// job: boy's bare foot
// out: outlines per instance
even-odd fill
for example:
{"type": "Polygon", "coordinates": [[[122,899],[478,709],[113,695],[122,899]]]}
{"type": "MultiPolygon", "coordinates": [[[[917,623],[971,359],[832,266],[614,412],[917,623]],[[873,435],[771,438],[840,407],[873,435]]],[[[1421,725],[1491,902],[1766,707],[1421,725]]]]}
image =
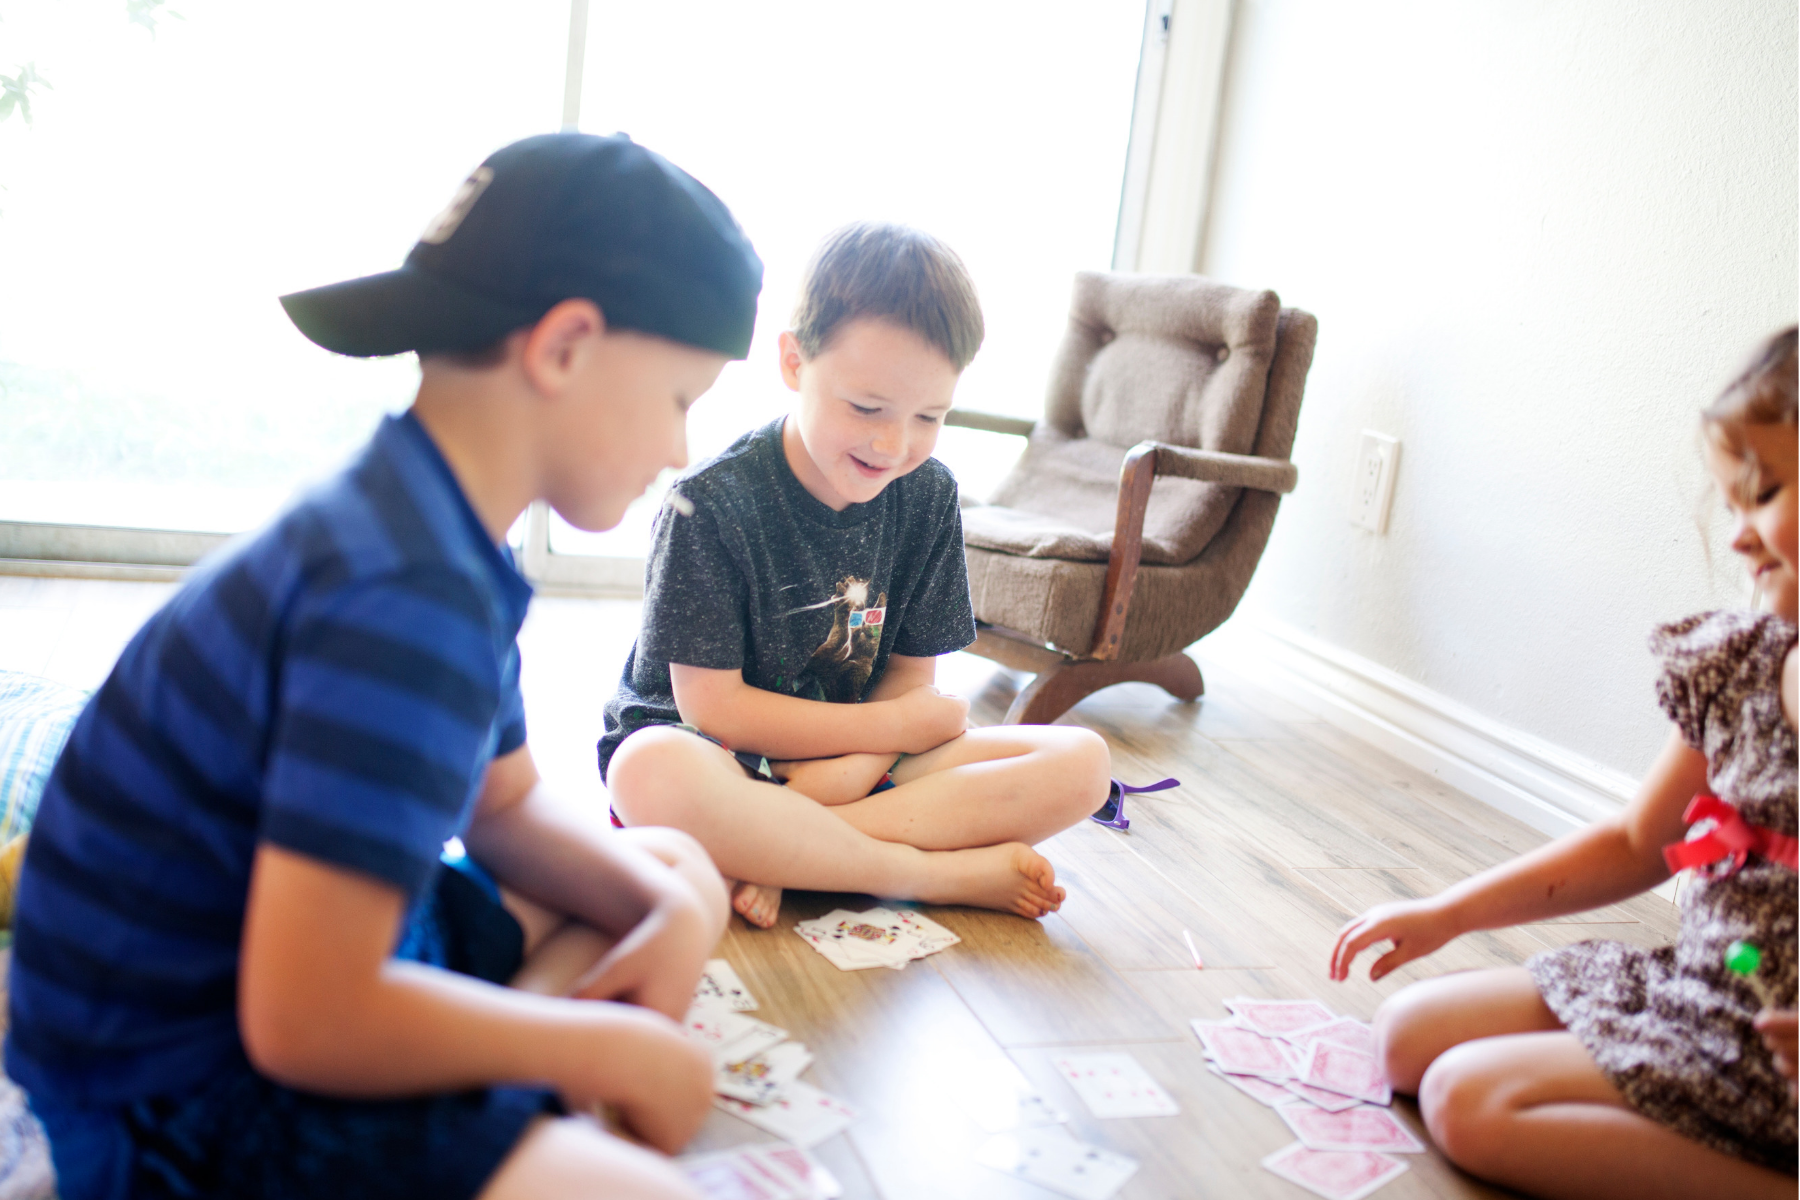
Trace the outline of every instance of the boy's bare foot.
{"type": "Polygon", "coordinates": [[[750,923],[762,928],[771,928],[778,918],[782,894],[782,888],[744,882],[740,882],[732,889],[731,906],[750,923]]]}
{"type": "Polygon", "coordinates": [[[1057,910],[1067,893],[1055,883],[1054,867],[1042,855],[1023,843],[1007,843],[1002,845],[964,850],[929,852],[926,856],[926,876],[919,889],[918,899],[935,904],[964,904],[1010,912],[1035,919],[1057,910]]]}

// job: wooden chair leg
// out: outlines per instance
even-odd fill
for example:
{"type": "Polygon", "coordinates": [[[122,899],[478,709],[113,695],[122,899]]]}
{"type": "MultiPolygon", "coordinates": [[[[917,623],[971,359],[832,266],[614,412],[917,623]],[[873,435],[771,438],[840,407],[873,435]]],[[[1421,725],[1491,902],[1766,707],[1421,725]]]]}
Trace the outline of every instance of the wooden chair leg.
{"type": "Polygon", "coordinates": [[[1050,724],[1087,696],[1113,684],[1136,681],[1155,684],[1182,701],[1192,701],[1204,693],[1204,681],[1198,666],[1186,655],[1178,652],[1153,661],[1129,663],[1092,660],[1078,660],[1054,666],[1038,674],[1017,696],[1004,721],[1009,724],[1050,724]]]}

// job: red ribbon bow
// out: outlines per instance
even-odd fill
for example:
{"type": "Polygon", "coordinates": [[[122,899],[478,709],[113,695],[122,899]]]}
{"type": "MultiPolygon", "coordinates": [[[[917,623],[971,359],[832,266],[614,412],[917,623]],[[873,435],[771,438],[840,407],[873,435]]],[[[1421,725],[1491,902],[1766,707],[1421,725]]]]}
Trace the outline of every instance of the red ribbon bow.
{"type": "Polygon", "coordinates": [[[1794,870],[1800,870],[1800,840],[1746,821],[1735,807],[1708,793],[1698,793],[1683,813],[1683,822],[1690,825],[1708,818],[1716,823],[1713,829],[1693,840],[1674,843],[1664,847],[1663,854],[1672,874],[1685,868],[1720,863],[1717,877],[1729,876],[1741,868],[1752,854],[1794,870]]]}

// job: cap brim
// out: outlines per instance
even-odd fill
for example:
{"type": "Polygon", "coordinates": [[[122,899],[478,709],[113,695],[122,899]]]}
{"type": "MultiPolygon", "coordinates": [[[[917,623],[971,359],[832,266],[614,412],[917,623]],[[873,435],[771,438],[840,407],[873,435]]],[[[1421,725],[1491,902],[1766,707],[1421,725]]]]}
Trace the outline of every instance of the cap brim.
{"type": "Polygon", "coordinates": [[[544,312],[498,301],[408,265],[391,271],[281,296],[281,304],[300,331],[319,346],[347,356],[372,357],[415,351],[422,353],[467,351],[486,347],[516,329],[535,323],[544,312]]]}

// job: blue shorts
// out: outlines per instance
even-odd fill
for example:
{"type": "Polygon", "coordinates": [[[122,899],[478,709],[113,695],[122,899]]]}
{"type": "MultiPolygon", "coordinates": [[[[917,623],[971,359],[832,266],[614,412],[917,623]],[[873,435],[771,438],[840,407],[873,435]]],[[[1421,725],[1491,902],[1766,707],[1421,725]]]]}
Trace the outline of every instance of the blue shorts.
{"type": "MultiPolygon", "coordinates": [[[[294,1090],[262,1077],[242,1055],[195,1088],[114,1108],[70,1108],[32,1101],[50,1140],[61,1200],[109,1200],[218,1197],[248,1200],[359,1200],[377,1197],[473,1198],[480,1192],[536,1116],[562,1111],[554,1093],[538,1088],[499,1087],[400,1100],[343,1100],[294,1090]]],[[[500,905],[498,890],[479,868],[466,858],[442,870],[436,883],[410,915],[397,955],[503,983],[522,962],[523,939],[516,922],[500,905]]]]}

